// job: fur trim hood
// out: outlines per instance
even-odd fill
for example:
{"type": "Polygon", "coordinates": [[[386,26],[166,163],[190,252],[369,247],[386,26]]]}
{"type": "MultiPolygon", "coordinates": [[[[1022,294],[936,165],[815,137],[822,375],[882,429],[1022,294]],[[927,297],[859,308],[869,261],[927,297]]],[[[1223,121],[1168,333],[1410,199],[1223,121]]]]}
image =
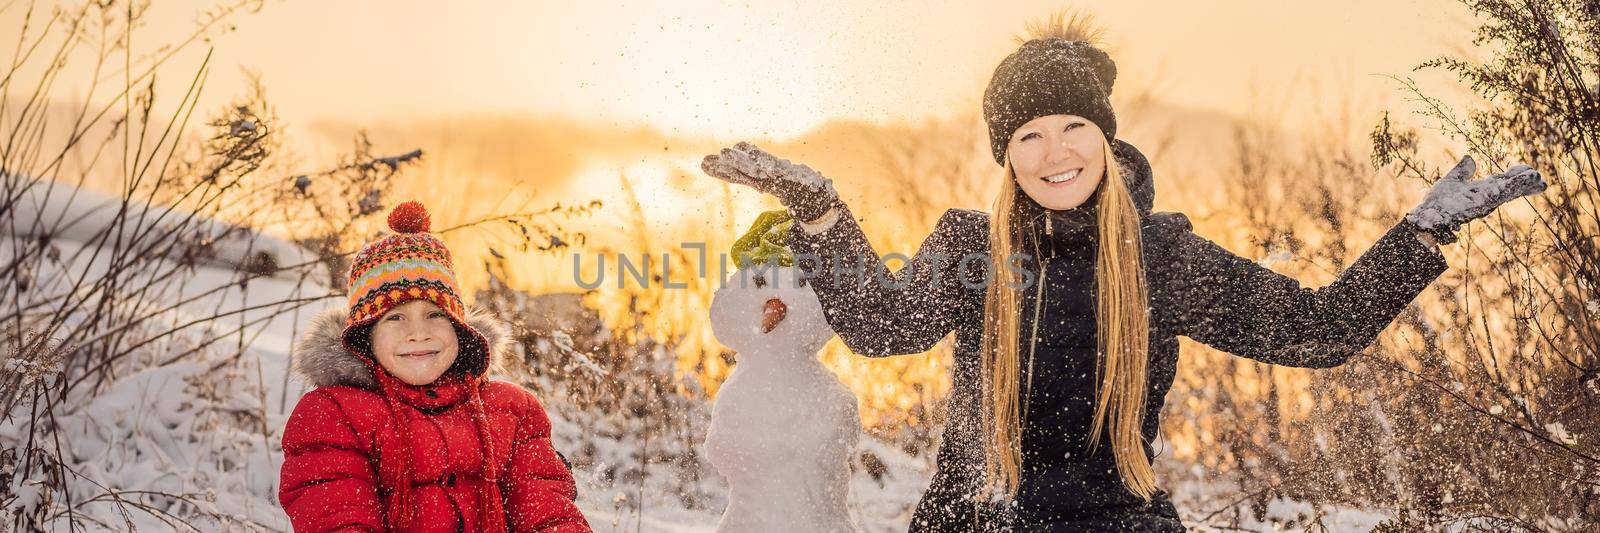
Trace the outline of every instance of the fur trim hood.
{"type": "MultiPolygon", "coordinates": [[[[372,372],[360,356],[348,351],[342,342],[348,314],[346,309],[330,308],[321,312],[312,319],[307,329],[297,340],[291,352],[291,371],[304,381],[315,387],[343,385],[375,390],[378,384],[372,372]]],[[[487,340],[489,348],[487,369],[502,368],[511,350],[512,339],[508,326],[487,311],[474,307],[468,307],[465,317],[467,324],[487,340]]]]}

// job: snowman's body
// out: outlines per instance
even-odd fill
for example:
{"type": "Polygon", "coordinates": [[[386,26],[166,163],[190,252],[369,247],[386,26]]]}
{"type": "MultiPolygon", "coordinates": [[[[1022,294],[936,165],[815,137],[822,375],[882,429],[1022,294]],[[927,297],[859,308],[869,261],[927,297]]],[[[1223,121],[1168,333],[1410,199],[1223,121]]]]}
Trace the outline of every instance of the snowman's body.
{"type": "Polygon", "coordinates": [[[720,342],[737,351],[737,365],[717,393],[704,449],[712,465],[730,482],[729,502],[719,525],[719,531],[774,531],[859,532],[847,508],[851,455],[859,437],[860,421],[856,396],[817,360],[817,353],[833,335],[812,289],[795,284],[793,268],[774,268],[759,276],[749,271],[738,272],[716,292],[711,307],[712,330],[720,342]],[[773,298],[782,302],[782,317],[770,331],[763,332],[763,313],[771,314],[773,298]]]}

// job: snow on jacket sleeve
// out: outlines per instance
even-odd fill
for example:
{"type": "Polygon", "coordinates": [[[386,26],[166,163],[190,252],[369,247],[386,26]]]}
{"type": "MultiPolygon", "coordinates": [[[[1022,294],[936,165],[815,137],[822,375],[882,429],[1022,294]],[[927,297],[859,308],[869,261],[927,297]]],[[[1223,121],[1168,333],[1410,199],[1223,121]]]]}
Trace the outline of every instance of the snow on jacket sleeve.
{"type": "MultiPolygon", "coordinates": [[[[975,312],[969,295],[960,275],[960,262],[966,254],[986,252],[986,236],[973,229],[981,226],[961,217],[981,217],[981,213],[967,213],[957,210],[947,211],[913,257],[899,270],[890,274],[882,258],[874,251],[849,209],[840,203],[837,221],[820,234],[810,234],[795,224],[786,235],[798,267],[811,272],[810,284],[819,298],[827,321],[847,346],[858,355],[879,356],[919,353],[929,350],[957,326],[963,314],[975,312]]],[[[987,267],[986,254],[982,260],[972,259],[966,269],[980,277],[987,267]]]]}
{"type": "Polygon", "coordinates": [[[364,443],[352,425],[350,417],[333,395],[324,390],[312,390],[297,403],[286,425],[283,438],[284,461],[281,468],[279,499],[295,531],[299,533],[385,531],[376,475],[364,443]]]}
{"type": "Polygon", "coordinates": [[[1180,333],[1214,348],[1271,364],[1323,368],[1341,365],[1352,355],[1365,349],[1421,291],[1448,267],[1441,254],[1417,240],[1404,224],[1393,227],[1331,284],[1320,289],[1304,288],[1297,281],[1232,253],[1189,230],[1187,218],[1182,220],[1170,253],[1178,301],[1180,333]]]}
{"type": "Polygon", "coordinates": [[[509,529],[515,532],[590,532],[590,527],[575,503],[576,487],[573,476],[554,448],[551,438],[551,424],[547,414],[530,392],[521,394],[528,403],[518,424],[510,453],[509,465],[502,478],[509,529]]]}

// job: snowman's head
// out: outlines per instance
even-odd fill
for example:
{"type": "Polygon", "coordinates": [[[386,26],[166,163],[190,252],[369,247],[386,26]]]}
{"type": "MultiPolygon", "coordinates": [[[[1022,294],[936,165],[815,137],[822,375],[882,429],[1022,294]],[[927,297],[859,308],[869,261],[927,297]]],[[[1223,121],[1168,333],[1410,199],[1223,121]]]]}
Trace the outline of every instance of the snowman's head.
{"type": "Polygon", "coordinates": [[[823,314],[820,303],[807,281],[799,278],[801,271],[795,267],[774,267],[764,268],[744,268],[732,274],[714,295],[710,312],[713,333],[720,343],[740,353],[740,357],[770,353],[779,354],[797,354],[808,357],[814,356],[834,334],[823,314]]]}

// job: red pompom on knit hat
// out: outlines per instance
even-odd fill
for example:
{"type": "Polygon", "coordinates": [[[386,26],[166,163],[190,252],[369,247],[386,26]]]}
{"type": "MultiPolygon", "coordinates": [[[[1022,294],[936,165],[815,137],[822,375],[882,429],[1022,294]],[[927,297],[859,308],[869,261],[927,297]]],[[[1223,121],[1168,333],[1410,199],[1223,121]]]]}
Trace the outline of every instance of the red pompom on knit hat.
{"type": "Polygon", "coordinates": [[[426,209],[421,203],[414,201],[407,201],[395,207],[387,217],[388,224],[393,231],[400,233],[425,233],[430,231],[430,216],[426,209]]]}

